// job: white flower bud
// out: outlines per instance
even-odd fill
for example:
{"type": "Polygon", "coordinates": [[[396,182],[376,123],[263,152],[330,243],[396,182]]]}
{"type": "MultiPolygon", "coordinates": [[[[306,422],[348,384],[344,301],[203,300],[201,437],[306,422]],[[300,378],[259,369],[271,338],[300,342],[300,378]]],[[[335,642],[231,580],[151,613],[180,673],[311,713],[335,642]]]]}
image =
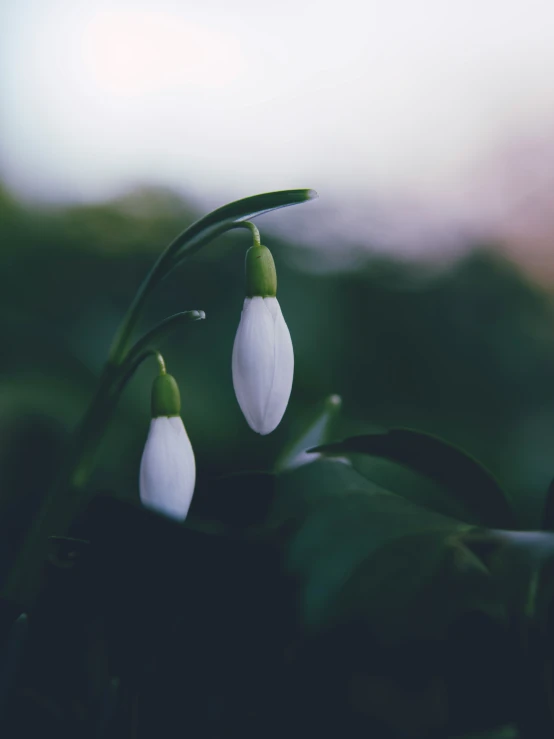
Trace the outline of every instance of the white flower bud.
{"type": "Polygon", "coordinates": [[[234,342],[232,361],[233,382],[237,399],[248,423],[253,430],[263,435],[270,433],[278,426],[285,412],[292,388],[294,365],[293,349],[290,334],[276,297],[253,296],[245,299],[240,322],[234,342]]]}
{"type": "Polygon", "coordinates": [[[178,414],[180,409],[180,400],[178,387],[173,377],[163,374],[155,380],[152,391],[152,418],[148,436],[141,461],[140,474],[140,498],[144,505],[177,520],[182,520],[186,518],[194,490],[196,474],[194,453],[182,420],[178,414]]]}

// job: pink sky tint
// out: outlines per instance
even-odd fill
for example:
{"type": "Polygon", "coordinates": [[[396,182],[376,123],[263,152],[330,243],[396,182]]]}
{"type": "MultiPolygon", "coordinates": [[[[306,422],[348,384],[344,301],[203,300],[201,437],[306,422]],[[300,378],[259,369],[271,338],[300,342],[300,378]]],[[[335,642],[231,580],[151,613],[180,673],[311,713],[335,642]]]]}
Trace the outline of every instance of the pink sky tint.
{"type": "Polygon", "coordinates": [[[0,175],[22,198],[80,202],[103,200],[142,183],[167,186],[211,205],[260,191],[303,186],[314,187],[321,195],[317,221],[311,225],[311,239],[329,247],[338,240],[360,243],[360,233],[369,247],[383,251],[438,256],[453,255],[474,237],[500,239],[505,250],[549,273],[552,224],[550,214],[554,96],[551,71],[554,67],[554,4],[549,0],[359,0],[262,3],[252,0],[206,0],[195,5],[174,0],[21,0],[0,5],[0,175]]]}

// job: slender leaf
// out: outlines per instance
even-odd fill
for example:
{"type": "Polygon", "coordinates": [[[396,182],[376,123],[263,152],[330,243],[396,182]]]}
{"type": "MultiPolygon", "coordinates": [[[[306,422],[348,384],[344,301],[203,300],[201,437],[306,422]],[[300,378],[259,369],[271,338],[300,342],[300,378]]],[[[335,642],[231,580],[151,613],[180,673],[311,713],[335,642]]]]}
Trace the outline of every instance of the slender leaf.
{"type": "Polygon", "coordinates": [[[515,518],[504,493],[498,483],[486,468],[462,450],[432,435],[406,429],[394,429],[384,434],[369,434],[350,438],[340,442],[320,446],[310,450],[330,455],[348,455],[358,453],[382,457],[409,468],[430,478],[443,487],[445,495],[451,495],[470,512],[468,522],[497,527],[510,528],[515,526],[515,518]]]}
{"type": "Polygon", "coordinates": [[[316,460],[321,455],[305,451],[316,445],[320,445],[328,441],[333,424],[342,406],[342,401],[339,395],[330,395],[316,409],[304,426],[302,431],[285,450],[276,463],[275,470],[281,472],[294,469],[302,465],[316,460]]]}
{"type": "Polygon", "coordinates": [[[138,340],[130,351],[126,359],[126,363],[131,363],[145,350],[157,344],[164,338],[182,325],[193,322],[205,319],[205,315],[204,311],[198,310],[192,310],[175,314],[163,320],[138,340]]]}
{"type": "Polygon", "coordinates": [[[182,260],[196,252],[203,246],[238,223],[252,217],[274,210],[308,201],[318,197],[315,191],[307,189],[296,189],[266,193],[238,200],[218,208],[196,221],[175,238],[161,254],[139,288],[114,338],[109,356],[110,364],[118,366],[126,354],[131,335],[148,295],[182,260]]]}
{"type": "Polygon", "coordinates": [[[197,251],[208,241],[227,230],[234,224],[284,207],[303,203],[318,197],[317,193],[310,189],[294,189],[261,194],[241,199],[225,205],[213,211],[192,224],[173,241],[166,252],[172,257],[176,257],[177,261],[197,251]]]}

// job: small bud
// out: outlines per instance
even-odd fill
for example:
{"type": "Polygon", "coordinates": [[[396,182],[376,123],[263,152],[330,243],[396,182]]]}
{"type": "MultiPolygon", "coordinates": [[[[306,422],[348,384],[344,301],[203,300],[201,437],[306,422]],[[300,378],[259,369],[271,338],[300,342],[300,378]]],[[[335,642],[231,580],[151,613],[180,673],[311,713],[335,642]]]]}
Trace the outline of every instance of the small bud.
{"type": "Polygon", "coordinates": [[[246,296],[233,348],[232,365],[233,382],[236,396],[245,418],[252,429],[263,435],[271,433],[279,424],[286,410],[292,387],[294,368],[294,355],[290,334],[276,297],[277,282],[274,262],[269,250],[262,246],[252,246],[246,254],[246,296]]]}
{"type": "Polygon", "coordinates": [[[177,383],[172,376],[164,373],[157,377],[152,386],[152,419],[148,436],[141,461],[140,474],[140,498],[144,505],[177,520],[182,520],[186,518],[194,490],[196,473],[194,453],[180,414],[180,395],[177,383]]]}
{"type": "Polygon", "coordinates": [[[180,392],[177,383],[173,376],[165,373],[159,375],[155,380],[152,387],[151,400],[151,412],[153,418],[164,416],[179,416],[181,407],[180,392]]]}
{"type": "Polygon", "coordinates": [[[259,296],[263,298],[276,296],[277,286],[277,281],[275,265],[271,252],[266,246],[256,245],[250,248],[246,254],[245,265],[246,287],[246,295],[249,297],[259,296]]]}

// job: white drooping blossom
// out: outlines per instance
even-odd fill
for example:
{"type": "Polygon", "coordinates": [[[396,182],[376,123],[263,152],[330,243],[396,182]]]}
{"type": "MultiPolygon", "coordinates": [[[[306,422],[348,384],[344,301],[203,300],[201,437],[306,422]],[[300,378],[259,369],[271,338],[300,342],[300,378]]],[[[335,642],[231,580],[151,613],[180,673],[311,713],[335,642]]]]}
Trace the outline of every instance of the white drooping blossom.
{"type": "Polygon", "coordinates": [[[263,435],[271,433],[279,424],[285,412],[292,389],[294,366],[294,357],[291,337],[276,297],[253,296],[245,299],[233,349],[232,364],[233,383],[237,399],[247,422],[253,430],[263,435]]]}
{"type": "Polygon", "coordinates": [[[194,491],[196,475],[195,460],[192,446],[179,413],[180,409],[180,399],[177,384],[170,375],[162,374],[155,380],[152,392],[152,419],[141,462],[139,484],[141,501],[147,507],[177,520],[184,520],[187,515],[194,491]]]}

